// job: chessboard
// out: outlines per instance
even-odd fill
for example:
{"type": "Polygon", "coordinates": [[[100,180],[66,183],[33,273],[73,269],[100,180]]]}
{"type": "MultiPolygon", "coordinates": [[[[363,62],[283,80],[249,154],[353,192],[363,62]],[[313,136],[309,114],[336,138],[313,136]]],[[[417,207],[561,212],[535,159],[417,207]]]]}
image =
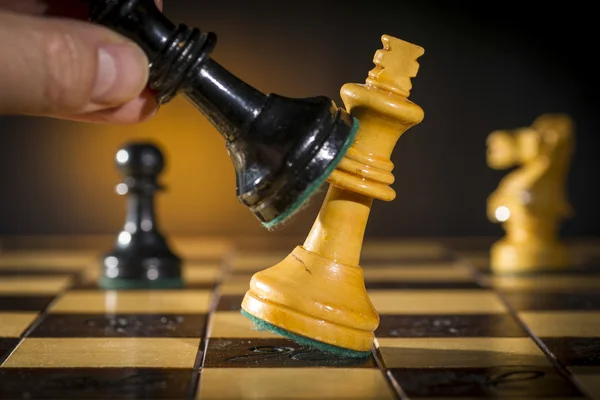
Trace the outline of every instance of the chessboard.
{"type": "Polygon", "coordinates": [[[272,236],[266,239],[172,238],[173,246],[184,259],[185,288],[164,290],[101,290],[96,283],[100,273],[99,252],[111,246],[104,238],[4,238],[0,255],[0,399],[450,399],[600,399],[600,268],[600,240],[571,240],[577,258],[572,268],[563,272],[498,277],[489,272],[487,251],[492,241],[485,238],[443,239],[366,239],[361,259],[369,295],[381,318],[371,357],[364,359],[344,359],[301,346],[268,332],[255,330],[240,314],[240,305],[252,274],[279,262],[302,240],[272,236]]]}

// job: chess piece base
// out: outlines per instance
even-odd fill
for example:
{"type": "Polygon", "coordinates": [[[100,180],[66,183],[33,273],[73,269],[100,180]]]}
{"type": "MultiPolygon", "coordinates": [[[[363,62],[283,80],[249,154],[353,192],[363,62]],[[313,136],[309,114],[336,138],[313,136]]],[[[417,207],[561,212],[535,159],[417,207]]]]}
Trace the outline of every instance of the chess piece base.
{"type": "Polygon", "coordinates": [[[307,337],[330,345],[363,352],[371,350],[374,338],[374,332],[379,323],[379,317],[367,295],[362,268],[340,264],[308,251],[301,246],[297,246],[288,257],[274,266],[257,273],[252,277],[249,290],[244,297],[242,304],[243,311],[258,319],[296,335],[307,337]]]}
{"type": "Polygon", "coordinates": [[[491,269],[494,273],[509,274],[529,273],[530,272],[548,270],[557,270],[565,268],[570,265],[569,261],[568,249],[564,244],[557,242],[550,243],[546,242],[533,242],[529,241],[521,243],[511,242],[505,239],[501,239],[492,245],[490,253],[491,257],[490,261],[491,269]]]}

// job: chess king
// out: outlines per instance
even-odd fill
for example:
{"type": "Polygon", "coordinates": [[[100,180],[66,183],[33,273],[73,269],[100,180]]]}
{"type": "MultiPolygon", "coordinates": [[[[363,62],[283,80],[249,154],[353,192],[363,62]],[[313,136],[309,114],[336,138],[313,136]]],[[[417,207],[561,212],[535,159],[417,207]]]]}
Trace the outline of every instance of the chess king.
{"type": "Polygon", "coordinates": [[[416,76],[419,66],[417,60],[424,52],[423,48],[385,34],[382,38],[383,48],[376,52],[373,60],[375,67],[370,71],[364,84],[345,84],[341,90],[341,96],[346,108],[359,122],[359,129],[354,143],[338,166],[327,179],[330,185],[320,211],[304,243],[298,246],[281,262],[254,275],[242,304],[242,313],[257,325],[299,342],[339,355],[351,357],[368,357],[380,319],[366,292],[360,260],[364,234],[373,200],[392,201],[396,193],[389,185],[394,182],[393,167],[390,157],[397,142],[405,131],[421,122],[424,117],[423,109],[408,99],[412,87],[411,78],[416,76]]]}
{"type": "Polygon", "coordinates": [[[494,169],[506,169],[516,166],[520,167],[503,178],[496,190],[489,196],[487,207],[488,218],[493,222],[502,224],[506,232],[505,237],[496,242],[491,249],[491,268],[496,273],[512,273],[527,272],[535,270],[563,268],[569,265],[570,261],[566,245],[560,242],[558,232],[561,221],[572,216],[573,212],[566,194],[566,186],[570,163],[574,147],[574,124],[569,116],[561,114],[546,114],[540,116],[528,127],[512,130],[503,130],[492,132],[487,139],[488,150],[487,155],[488,165],[494,169]]]}

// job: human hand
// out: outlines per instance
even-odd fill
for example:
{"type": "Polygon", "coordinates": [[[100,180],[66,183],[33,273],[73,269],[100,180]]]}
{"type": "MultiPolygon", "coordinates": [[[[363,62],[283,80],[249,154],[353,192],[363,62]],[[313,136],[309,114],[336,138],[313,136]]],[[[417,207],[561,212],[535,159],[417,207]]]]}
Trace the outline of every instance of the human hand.
{"type": "MultiPolygon", "coordinates": [[[[121,124],[142,122],[153,116],[159,108],[150,90],[146,87],[148,79],[148,59],[140,48],[128,39],[104,27],[86,22],[87,6],[80,0],[0,0],[0,115],[32,115],[87,122],[121,124]]],[[[162,9],[162,0],[155,0],[158,6],[162,9]]]]}

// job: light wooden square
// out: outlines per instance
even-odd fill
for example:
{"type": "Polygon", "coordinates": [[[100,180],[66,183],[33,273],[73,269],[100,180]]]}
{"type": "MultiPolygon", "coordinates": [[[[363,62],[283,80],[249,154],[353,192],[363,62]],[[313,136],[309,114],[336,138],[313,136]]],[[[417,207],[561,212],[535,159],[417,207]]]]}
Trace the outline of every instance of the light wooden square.
{"type": "Polygon", "coordinates": [[[377,400],[396,399],[382,372],[375,368],[289,368],[285,369],[273,368],[207,368],[202,371],[197,396],[197,400],[238,399],[249,398],[267,400],[298,399],[348,399],[377,400]]]}
{"type": "Polygon", "coordinates": [[[219,291],[221,295],[244,295],[250,288],[250,281],[253,275],[246,274],[242,275],[231,276],[224,280],[220,286],[219,291]]]}
{"type": "Polygon", "coordinates": [[[257,330],[249,319],[242,316],[239,311],[220,311],[212,314],[209,324],[207,336],[210,338],[281,338],[281,337],[268,331],[257,330]]]}
{"type": "Polygon", "coordinates": [[[574,276],[565,274],[563,275],[546,275],[530,277],[508,276],[503,277],[499,276],[490,278],[492,286],[497,289],[508,292],[516,291],[539,292],[574,291],[583,290],[600,290],[600,276],[574,276]]]}
{"type": "Polygon", "coordinates": [[[530,366],[537,365],[550,365],[546,357],[533,340],[529,338],[377,338],[375,342],[380,351],[387,368],[447,368],[464,367],[477,368],[494,367],[500,365],[507,366],[526,365],[530,366]]]}
{"type": "Polygon", "coordinates": [[[380,290],[370,290],[368,294],[376,310],[381,314],[484,314],[503,313],[507,311],[505,306],[496,294],[487,290],[400,290],[396,291],[380,290]]]}
{"type": "Polygon", "coordinates": [[[53,304],[50,309],[50,313],[147,313],[151,314],[164,313],[184,314],[189,313],[207,313],[210,309],[213,293],[209,290],[154,290],[118,291],[97,291],[75,290],[66,293],[53,304]]]}
{"type": "Polygon", "coordinates": [[[366,240],[362,248],[361,255],[363,259],[382,259],[405,258],[415,258],[430,259],[441,258],[448,253],[448,249],[440,243],[435,241],[421,240],[374,240],[366,240]]]}
{"type": "Polygon", "coordinates": [[[100,261],[96,252],[85,251],[49,250],[11,250],[6,252],[0,253],[0,269],[9,269],[36,270],[47,269],[55,271],[77,271],[98,266],[100,261]]]}
{"type": "Polygon", "coordinates": [[[225,238],[211,237],[191,237],[175,237],[171,238],[171,245],[175,253],[184,259],[219,259],[223,258],[231,252],[233,248],[233,243],[229,240],[225,238]]]}
{"type": "Polygon", "coordinates": [[[468,282],[473,281],[473,276],[469,269],[457,264],[450,263],[446,266],[430,266],[426,265],[420,266],[412,266],[390,267],[386,266],[380,267],[366,267],[363,269],[365,280],[372,281],[393,281],[416,282],[422,281],[429,282],[468,282]]]}
{"type": "Polygon", "coordinates": [[[2,366],[2,368],[75,368],[96,367],[107,368],[111,367],[164,368],[193,368],[200,343],[200,338],[25,338],[2,366]]]}
{"type": "Polygon", "coordinates": [[[258,272],[271,267],[279,263],[286,258],[293,249],[288,250],[290,251],[285,251],[257,252],[248,252],[237,254],[232,258],[231,263],[232,270],[236,272],[244,272],[249,273],[258,272]]]}
{"type": "Polygon", "coordinates": [[[552,311],[541,311],[539,312],[521,312],[518,315],[528,327],[534,335],[541,337],[600,337],[600,311],[566,311],[562,312],[552,311]]]}
{"type": "Polygon", "coordinates": [[[0,338],[19,338],[24,332],[35,320],[40,315],[36,312],[0,312],[0,338]]]}
{"type": "Polygon", "coordinates": [[[0,294],[5,295],[52,295],[60,293],[68,287],[71,283],[73,278],[69,275],[18,275],[14,276],[3,276],[0,280],[0,294]]]}

